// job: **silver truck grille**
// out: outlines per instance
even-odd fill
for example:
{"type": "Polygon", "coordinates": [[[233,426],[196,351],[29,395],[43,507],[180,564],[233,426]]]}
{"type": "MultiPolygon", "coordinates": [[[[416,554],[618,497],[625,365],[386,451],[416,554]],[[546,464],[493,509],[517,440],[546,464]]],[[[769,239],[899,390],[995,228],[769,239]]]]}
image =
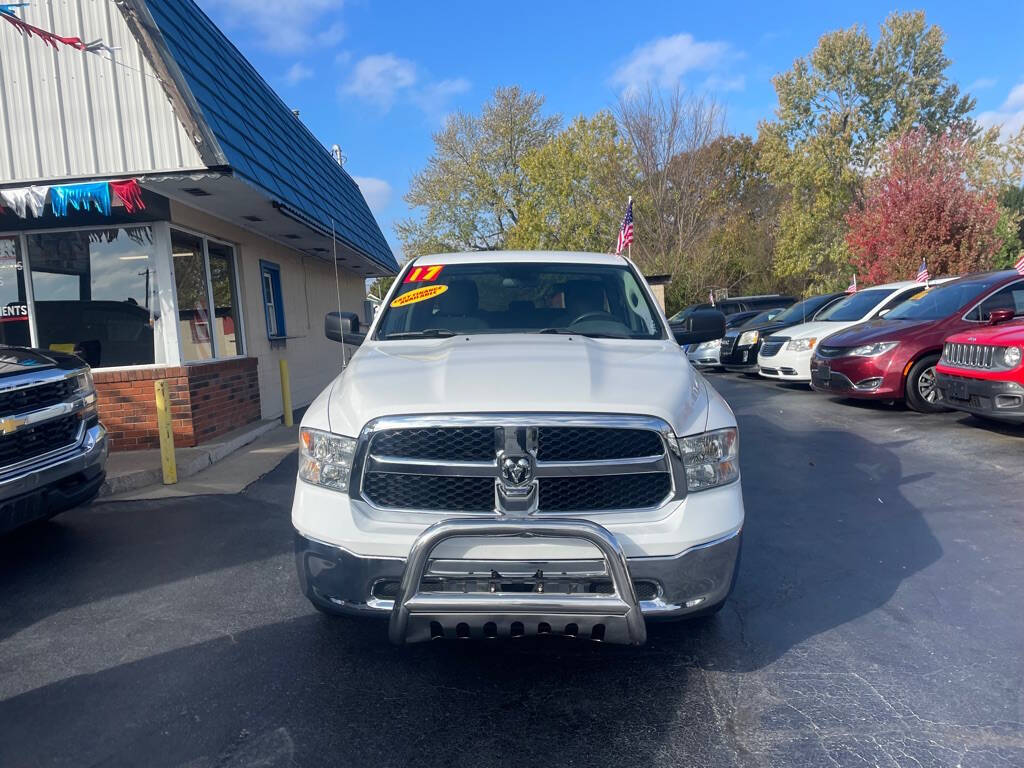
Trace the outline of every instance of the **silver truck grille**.
{"type": "Polygon", "coordinates": [[[989,369],[996,365],[997,354],[1002,348],[998,346],[963,343],[946,343],[944,349],[943,356],[948,363],[959,367],[985,369],[989,369]]]}
{"type": "Polygon", "coordinates": [[[679,471],[677,449],[670,428],[662,421],[647,417],[543,414],[498,414],[475,416],[421,416],[378,419],[364,429],[357,449],[351,493],[377,508],[385,510],[508,514],[516,516],[547,512],[551,513],[651,509],[685,494],[684,472],[679,471]]]}

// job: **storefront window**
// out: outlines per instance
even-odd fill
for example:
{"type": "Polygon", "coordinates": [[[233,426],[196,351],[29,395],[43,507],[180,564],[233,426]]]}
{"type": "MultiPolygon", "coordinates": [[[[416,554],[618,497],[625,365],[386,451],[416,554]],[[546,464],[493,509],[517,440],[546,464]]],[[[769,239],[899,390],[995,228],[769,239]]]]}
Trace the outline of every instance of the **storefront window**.
{"type": "Polygon", "coordinates": [[[217,352],[218,357],[241,355],[240,323],[237,314],[237,289],[234,268],[234,259],[233,248],[209,240],[208,247],[210,273],[214,303],[214,331],[216,336],[217,352]]]}
{"type": "Polygon", "coordinates": [[[172,230],[171,239],[179,318],[179,329],[183,359],[188,362],[213,359],[207,273],[202,238],[176,230],[172,230]]]}
{"type": "MultiPolygon", "coordinates": [[[[154,328],[159,317],[155,255],[150,227],[115,228],[50,232],[28,235],[26,239],[30,266],[38,344],[42,348],[77,353],[94,367],[104,367],[149,364],[155,363],[154,328]]],[[[2,271],[5,285],[0,291],[8,291],[5,267],[2,271]]],[[[22,280],[20,269],[16,268],[19,286],[22,280]]],[[[13,301],[4,293],[4,302],[13,301]]]]}
{"type": "Polygon", "coordinates": [[[16,236],[0,237],[0,344],[30,346],[29,318],[19,240],[16,236]]]}

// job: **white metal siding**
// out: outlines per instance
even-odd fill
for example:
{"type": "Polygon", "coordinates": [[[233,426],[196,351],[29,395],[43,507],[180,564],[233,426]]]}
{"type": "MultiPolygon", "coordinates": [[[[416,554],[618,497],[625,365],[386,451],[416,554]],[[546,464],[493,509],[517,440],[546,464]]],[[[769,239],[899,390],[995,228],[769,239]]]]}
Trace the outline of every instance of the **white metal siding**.
{"type": "Polygon", "coordinates": [[[60,45],[56,51],[37,38],[24,38],[10,23],[0,23],[0,127],[6,135],[0,143],[0,183],[197,169],[205,165],[176,117],[161,85],[112,0],[39,0],[18,11],[26,22],[65,37],[79,37],[87,43],[99,38],[117,50],[115,64],[106,53],[96,55],[60,45]]]}

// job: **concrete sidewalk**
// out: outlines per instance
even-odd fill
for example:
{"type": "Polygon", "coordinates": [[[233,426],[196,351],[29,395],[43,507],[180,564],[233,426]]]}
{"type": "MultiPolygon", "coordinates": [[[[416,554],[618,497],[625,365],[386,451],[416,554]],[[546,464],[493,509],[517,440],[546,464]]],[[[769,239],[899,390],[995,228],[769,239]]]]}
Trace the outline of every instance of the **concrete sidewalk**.
{"type": "Polygon", "coordinates": [[[107,500],[128,500],[166,498],[203,494],[231,494],[240,492],[246,486],[271,470],[297,446],[298,427],[283,427],[278,420],[270,420],[234,430],[214,442],[198,447],[176,449],[178,484],[163,486],[159,450],[114,453],[110,455],[107,466],[107,478],[100,492],[100,498],[107,500]]]}

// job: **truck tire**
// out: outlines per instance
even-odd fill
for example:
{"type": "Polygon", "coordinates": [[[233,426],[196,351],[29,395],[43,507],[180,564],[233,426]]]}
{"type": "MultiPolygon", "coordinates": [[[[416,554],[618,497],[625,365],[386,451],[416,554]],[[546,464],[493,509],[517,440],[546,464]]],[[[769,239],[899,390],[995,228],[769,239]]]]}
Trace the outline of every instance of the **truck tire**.
{"type": "Polygon", "coordinates": [[[907,404],[912,410],[922,413],[936,413],[945,412],[949,409],[941,405],[940,393],[938,389],[935,368],[939,359],[939,355],[929,355],[918,360],[912,367],[907,375],[905,383],[905,399],[907,404]]]}

